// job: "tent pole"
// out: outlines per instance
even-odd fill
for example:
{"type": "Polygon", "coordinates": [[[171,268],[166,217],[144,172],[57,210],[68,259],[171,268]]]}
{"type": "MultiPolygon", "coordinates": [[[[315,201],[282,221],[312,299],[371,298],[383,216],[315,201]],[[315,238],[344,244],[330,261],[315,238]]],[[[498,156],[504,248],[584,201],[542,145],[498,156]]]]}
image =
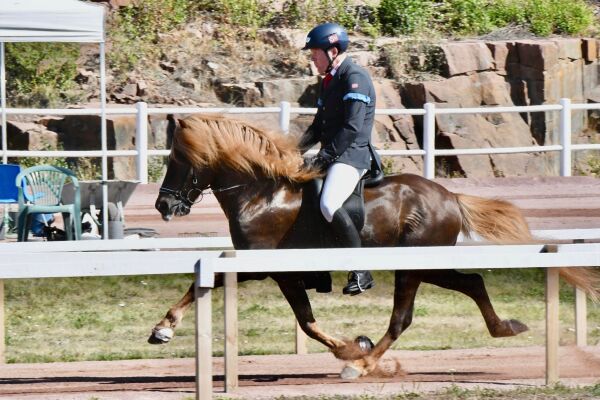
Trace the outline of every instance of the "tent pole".
{"type": "MultiPolygon", "coordinates": [[[[0,90],[2,113],[1,111],[2,127],[2,136],[1,140],[3,153],[3,164],[7,164],[7,130],[6,107],[6,87],[5,64],[5,42],[0,42],[0,90]]],[[[0,279],[0,365],[5,363],[5,313],[4,304],[5,300],[4,291],[4,281],[0,279]]],[[[8,208],[7,210],[8,205],[5,203],[4,212],[5,216],[7,216],[8,208]]],[[[8,226],[5,226],[4,228],[8,233],[8,226]]],[[[4,218],[4,222],[6,222],[7,218],[4,218]]]]}
{"type": "Polygon", "coordinates": [[[107,131],[106,108],[106,82],[105,59],[105,43],[100,41],[100,82],[101,112],[101,135],[102,157],[102,197],[103,217],[102,221],[103,231],[102,235],[104,239],[109,239],[108,218],[108,182],[107,149],[107,131]]]}
{"type": "Polygon", "coordinates": [[[0,41],[0,79],[1,103],[2,111],[1,115],[2,123],[2,145],[3,155],[2,160],[3,164],[7,164],[7,126],[6,103],[6,82],[5,59],[5,43],[0,41]]]}

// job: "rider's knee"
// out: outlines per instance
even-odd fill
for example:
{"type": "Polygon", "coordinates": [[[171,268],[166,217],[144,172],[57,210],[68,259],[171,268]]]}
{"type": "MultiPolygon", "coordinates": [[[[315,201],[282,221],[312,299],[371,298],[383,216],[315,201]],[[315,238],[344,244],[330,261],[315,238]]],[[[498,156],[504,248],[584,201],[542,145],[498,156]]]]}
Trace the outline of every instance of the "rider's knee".
{"type": "Polygon", "coordinates": [[[320,208],[321,212],[324,217],[330,224],[333,219],[333,216],[337,210],[337,208],[334,209],[334,207],[321,199],[320,204],[320,208]]]}

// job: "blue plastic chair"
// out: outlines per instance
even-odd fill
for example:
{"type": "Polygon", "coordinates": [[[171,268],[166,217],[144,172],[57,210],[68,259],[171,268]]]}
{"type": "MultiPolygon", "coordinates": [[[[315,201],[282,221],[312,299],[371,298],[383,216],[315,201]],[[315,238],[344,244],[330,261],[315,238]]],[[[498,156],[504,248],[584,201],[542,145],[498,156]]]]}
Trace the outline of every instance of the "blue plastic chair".
{"type": "Polygon", "coordinates": [[[26,241],[32,222],[32,215],[38,213],[61,213],[63,217],[65,232],[68,240],[81,240],[81,215],[79,182],[73,172],[65,168],[45,165],[28,168],[20,172],[14,180],[18,191],[18,199],[19,207],[17,228],[18,232],[18,241],[26,241]],[[74,191],[73,202],[69,204],[63,204],[61,199],[63,189],[67,180],[72,182],[71,190],[74,191]]]}
{"type": "Polygon", "coordinates": [[[0,164],[0,204],[4,204],[3,216],[0,222],[0,232],[8,232],[10,219],[8,213],[8,204],[14,203],[18,203],[18,189],[15,184],[15,180],[20,171],[20,166],[15,164],[0,164]]]}
{"type": "Polygon", "coordinates": [[[18,203],[18,191],[17,187],[15,183],[16,176],[20,173],[20,166],[15,164],[0,164],[0,202],[5,204],[10,203],[18,203]]]}

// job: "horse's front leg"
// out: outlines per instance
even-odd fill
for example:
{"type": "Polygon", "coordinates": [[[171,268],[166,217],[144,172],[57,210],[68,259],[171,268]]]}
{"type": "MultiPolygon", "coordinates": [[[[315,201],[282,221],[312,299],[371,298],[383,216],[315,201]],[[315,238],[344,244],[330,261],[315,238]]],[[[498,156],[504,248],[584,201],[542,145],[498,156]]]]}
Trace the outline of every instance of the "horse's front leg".
{"type": "Polygon", "coordinates": [[[489,298],[483,279],[479,274],[473,273],[467,274],[459,272],[455,270],[445,270],[441,271],[431,271],[425,275],[423,281],[429,283],[445,288],[460,292],[468,296],[475,301],[481,312],[491,336],[494,337],[505,337],[514,336],[528,330],[527,326],[521,322],[513,319],[503,320],[499,318],[494,309],[489,298]]]}
{"type": "MultiPolygon", "coordinates": [[[[185,313],[190,307],[194,301],[194,282],[184,296],[177,303],[170,307],[164,318],[160,322],[155,325],[149,338],[148,342],[152,344],[161,344],[168,343],[174,337],[175,329],[181,322],[185,313]]],[[[243,282],[249,280],[263,280],[269,276],[265,273],[239,273],[237,278],[238,282],[243,282]]],[[[215,274],[215,281],[214,288],[218,288],[224,286],[224,275],[220,273],[215,274]]]]}
{"type": "Polygon", "coordinates": [[[290,305],[301,328],[309,337],[318,341],[326,346],[335,353],[336,350],[346,345],[344,341],[335,338],[320,330],[312,313],[311,305],[306,291],[300,281],[283,275],[274,275],[273,278],[277,283],[284,296],[290,305]]]}
{"type": "Polygon", "coordinates": [[[342,375],[343,378],[351,379],[366,375],[374,370],[382,356],[392,345],[397,338],[408,328],[412,321],[414,306],[414,300],[421,281],[421,277],[419,272],[405,271],[395,271],[395,278],[394,303],[389,326],[385,334],[373,348],[370,352],[355,360],[344,368],[342,375]]]}
{"type": "MultiPolygon", "coordinates": [[[[174,336],[175,331],[174,330],[181,322],[185,313],[194,301],[194,283],[192,283],[190,287],[183,297],[175,304],[171,306],[163,319],[155,325],[148,340],[149,344],[164,344],[169,342],[174,336]]],[[[215,287],[217,287],[217,282],[223,278],[219,279],[215,278],[215,287]]]]}

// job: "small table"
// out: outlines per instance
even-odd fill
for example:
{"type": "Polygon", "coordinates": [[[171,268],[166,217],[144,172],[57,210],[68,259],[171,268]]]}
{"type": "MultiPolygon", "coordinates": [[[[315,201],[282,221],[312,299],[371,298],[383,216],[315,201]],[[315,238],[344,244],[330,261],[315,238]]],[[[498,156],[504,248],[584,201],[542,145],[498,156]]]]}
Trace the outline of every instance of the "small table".
{"type": "MultiPolygon", "coordinates": [[[[109,224],[109,237],[114,239],[123,237],[124,207],[140,181],[116,180],[110,180],[106,182],[108,189],[108,203],[107,208],[109,224]]],[[[101,232],[102,232],[102,223],[98,216],[98,207],[102,207],[102,181],[97,180],[91,181],[79,181],[80,190],[81,208],[82,213],[88,213],[101,232]]],[[[74,190],[63,190],[62,199],[63,203],[74,203],[74,190]]],[[[72,182],[64,186],[72,185],[72,182]]]]}

